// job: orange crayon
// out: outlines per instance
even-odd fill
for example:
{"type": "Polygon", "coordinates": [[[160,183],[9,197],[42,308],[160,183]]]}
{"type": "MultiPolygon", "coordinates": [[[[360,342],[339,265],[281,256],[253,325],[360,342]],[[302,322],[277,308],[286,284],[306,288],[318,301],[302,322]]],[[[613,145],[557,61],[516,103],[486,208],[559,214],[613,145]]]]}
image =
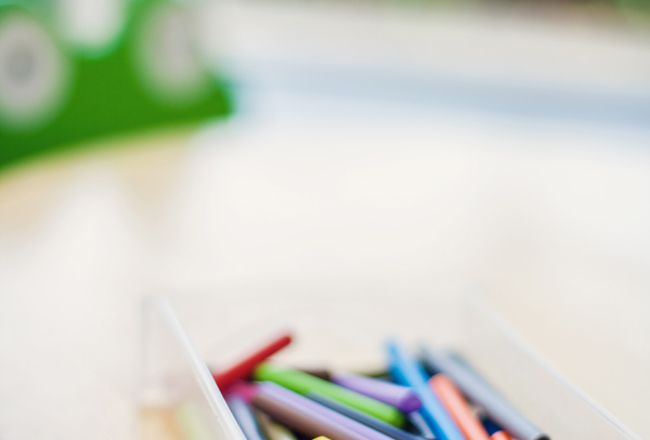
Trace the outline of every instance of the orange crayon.
{"type": "Polygon", "coordinates": [[[505,437],[490,437],[480,421],[472,412],[469,405],[451,379],[447,376],[443,374],[436,374],[430,379],[429,384],[432,390],[437,396],[464,436],[469,440],[505,440],[505,437]]]}

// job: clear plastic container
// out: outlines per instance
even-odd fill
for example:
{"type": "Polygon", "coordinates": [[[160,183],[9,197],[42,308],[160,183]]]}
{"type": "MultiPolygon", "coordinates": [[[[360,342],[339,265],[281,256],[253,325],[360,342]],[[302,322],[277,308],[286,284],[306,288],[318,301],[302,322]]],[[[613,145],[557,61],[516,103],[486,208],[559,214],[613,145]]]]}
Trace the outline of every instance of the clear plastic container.
{"type": "Polygon", "coordinates": [[[600,439],[639,439],[633,433],[539,359],[478,295],[440,296],[384,294],[384,290],[363,289],[352,286],[332,294],[325,288],[305,292],[279,289],[234,289],[225,296],[152,298],[145,301],[144,374],[143,379],[142,416],[145,438],[151,438],[156,426],[165,425],[164,417],[174,417],[183,427],[184,436],[167,438],[245,440],[217,387],[212,380],[207,366],[226,365],[234,358],[283,329],[291,328],[296,336],[294,343],[276,357],[280,361],[303,367],[343,368],[361,372],[374,372],[385,368],[383,342],[388,337],[397,337],[409,345],[428,343],[454,348],[498,391],[525,415],[549,434],[553,440],[600,439]],[[164,415],[152,424],[149,416],[157,412],[164,415]]]}

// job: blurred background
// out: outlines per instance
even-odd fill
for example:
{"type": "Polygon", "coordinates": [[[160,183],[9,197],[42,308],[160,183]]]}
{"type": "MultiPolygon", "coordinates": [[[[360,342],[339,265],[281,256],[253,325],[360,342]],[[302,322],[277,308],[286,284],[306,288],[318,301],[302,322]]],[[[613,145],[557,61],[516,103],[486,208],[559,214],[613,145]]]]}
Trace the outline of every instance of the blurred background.
{"type": "Polygon", "coordinates": [[[137,386],[139,303],[142,294],[212,292],[228,287],[279,282],[299,286],[343,284],[399,286],[394,294],[430,284],[432,296],[456,295],[465,286],[474,285],[538,353],[642,438],[650,438],[650,255],[650,4],[644,0],[201,0],[177,2],[165,0],[0,0],[0,437],[6,440],[40,438],[130,438],[137,386]]]}

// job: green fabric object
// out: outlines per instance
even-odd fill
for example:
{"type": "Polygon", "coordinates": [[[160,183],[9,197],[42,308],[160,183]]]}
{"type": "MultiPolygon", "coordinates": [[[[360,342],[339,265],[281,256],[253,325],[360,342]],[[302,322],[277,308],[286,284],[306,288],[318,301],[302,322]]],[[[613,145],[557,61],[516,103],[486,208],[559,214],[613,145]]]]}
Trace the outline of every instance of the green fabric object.
{"type": "Polygon", "coordinates": [[[167,0],[137,0],[129,3],[125,23],[119,36],[109,47],[95,53],[80,50],[57,35],[52,12],[37,1],[5,3],[0,0],[0,168],[23,158],[39,153],[56,151],[97,138],[179,124],[185,125],[232,113],[232,102],[226,84],[206,68],[193,49],[185,5],[167,0]]]}

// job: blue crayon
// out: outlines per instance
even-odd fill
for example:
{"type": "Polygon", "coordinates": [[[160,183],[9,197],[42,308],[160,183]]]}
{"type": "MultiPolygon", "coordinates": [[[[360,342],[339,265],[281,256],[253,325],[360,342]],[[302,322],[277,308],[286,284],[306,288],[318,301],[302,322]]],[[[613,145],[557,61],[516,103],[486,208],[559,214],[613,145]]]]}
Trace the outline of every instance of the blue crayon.
{"type": "Polygon", "coordinates": [[[256,419],[252,411],[245,401],[238,397],[233,397],[226,400],[237,422],[240,426],[247,440],[268,440],[262,432],[259,427],[256,419]]]}
{"type": "Polygon", "coordinates": [[[390,368],[390,373],[397,383],[412,387],[422,402],[421,414],[435,435],[440,440],[466,440],[441,403],[431,390],[427,383],[427,376],[421,364],[410,354],[395,342],[389,342],[387,346],[390,368]]]}

